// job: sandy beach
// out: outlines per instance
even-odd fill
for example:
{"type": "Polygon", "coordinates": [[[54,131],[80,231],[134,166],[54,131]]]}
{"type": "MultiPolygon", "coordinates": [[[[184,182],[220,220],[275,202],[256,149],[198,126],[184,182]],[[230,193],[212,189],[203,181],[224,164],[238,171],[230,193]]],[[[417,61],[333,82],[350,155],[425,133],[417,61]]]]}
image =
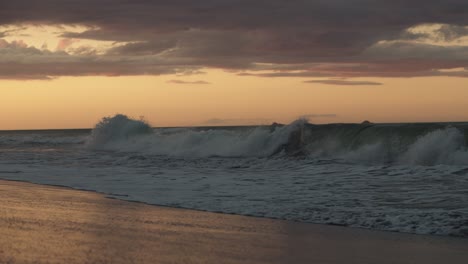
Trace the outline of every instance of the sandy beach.
{"type": "Polygon", "coordinates": [[[196,211],[155,206],[106,198],[103,194],[65,188],[10,181],[0,181],[0,263],[362,263],[468,263],[468,239],[402,234],[341,227],[299,223],[277,220],[196,211]]]}

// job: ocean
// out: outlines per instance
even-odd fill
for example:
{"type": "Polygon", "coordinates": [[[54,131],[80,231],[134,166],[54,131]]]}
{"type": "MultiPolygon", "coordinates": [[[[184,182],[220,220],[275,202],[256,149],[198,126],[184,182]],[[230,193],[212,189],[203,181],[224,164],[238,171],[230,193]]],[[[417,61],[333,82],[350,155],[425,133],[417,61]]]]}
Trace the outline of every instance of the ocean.
{"type": "Polygon", "coordinates": [[[101,120],[93,130],[0,131],[0,178],[46,184],[66,186],[78,189],[97,191],[113,198],[166,206],[288,220],[421,234],[468,237],[468,123],[360,124],[339,124],[317,125],[298,120],[288,125],[274,124],[270,126],[243,127],[153,128],[143,121],[131,119],[121,114],[101,120]]]}

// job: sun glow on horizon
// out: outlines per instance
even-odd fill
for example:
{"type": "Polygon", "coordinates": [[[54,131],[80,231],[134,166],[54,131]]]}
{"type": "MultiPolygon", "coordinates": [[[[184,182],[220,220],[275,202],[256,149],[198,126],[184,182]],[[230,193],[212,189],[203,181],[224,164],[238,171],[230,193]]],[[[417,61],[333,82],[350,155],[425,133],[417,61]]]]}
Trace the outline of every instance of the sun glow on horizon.
{"type": "Polygon", "coordinates": [[[103,117],[120,113],[135,117],[143,116],[154,126],[244,125],[267,124],[274,122],[288,123],[302,116],[311,116],[311,122],[318,123],[361,122],[366,119],[375,122],[417,122],[440,121],[468,121],[468,113],[464,97],[468,99],[467,80],[458,78],[437,77],[404,79],[377,78],[365,79],[384,83],[378,86],[339,86],[316,83],[304,83],[308,78],[266,78],[251,76],[240,76],[219,70],[205,69],[204,75],[184,76],[169,75],[159,76],[97,77],[63,77],[50,81],[0,81],[0,121],[0,129],[90,128],[103,117]],[[205,84],[200,84],[198,80],[204,80],[205,84]],[[182,80],[175,83],[171,80],[182,80]]]}
{"type": "MultiPolygon", "coordinates": [[[[463,54],[463,50],[452,50],[468,47],[468,27],[444,24],[418,24],[405,29],[401,35],[392,39],[378,41],[365,49],[362,56],[398,56],[389,62],[391,66],[373,65],[351,60],[339,62],[329,61],[305,64],[256,62],[251,63],[231,61],[234,57],[219,56],[230,63],[220,66],[202,67],[193,62],[193,56],[210,50],[204,46],[212,41],[218,45],[228,45],[222,41],[226,36],[217,31],[191,30],[178,31],[165,36],[172,39],[167,43],[158,41],[149,54],[146,46],[130,46],[124,52],[114,49],[129,44],[151,44],[152,38],[148,42],[99,40],[96,36],[92,39],[79,34],[99,32],[99,26],[24,23],[0,25],[0,62],[5,65],[0,72],[0,130],[19,129],[90,128],[103,117],[120,113],[135,117],[144,116],[154,126],[247,125],[278,123],[288,123],[300,117],[307,116],[315,123],[361,122],[366,119],[375,122],[407,122],[468,121],[468,89],[467,68],[455,63],[427,69],[423,62],[414,61],[411,78],[404,78],[406,69],[386,72],[379,72],[404,65],[391,63],[405,60],[407,54],[426,57],[425,51],[415,55],[407,44],[430,45],[429,51],[441,57],[441,48],[449,47],[448,57],[463,54]],[[172,40],[177,40],[174,47],[170,46],[172,40]],[[388,54],[390,46],[395,53],[388,54]],[[373,73],[374,67],[383,66],[373,73]],[[196,45],[190,46],[192,40],[196,45]]],[[[238,45],[248,44],[252,33],[244,39],[238,45]]],[[[214,63],[221,63],[216,52],[224,52],[215,50],[214,63]]],[[[263,39],[255,39],[250,45],[255,45],[263,39]]]]}

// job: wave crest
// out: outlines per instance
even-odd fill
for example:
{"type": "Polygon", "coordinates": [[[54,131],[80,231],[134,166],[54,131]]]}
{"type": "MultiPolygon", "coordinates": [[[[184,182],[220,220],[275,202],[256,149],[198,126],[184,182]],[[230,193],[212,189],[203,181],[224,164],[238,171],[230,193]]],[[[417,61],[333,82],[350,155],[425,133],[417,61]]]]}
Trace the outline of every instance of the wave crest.
{"type": "Polygon", "coordinates": [[[411,145],[400,159],[400,163],[415,165],[451,164],[468,164],[468,153],[465,147],[465,139],[463,134],[458,129],[451,127],[444,129],[440,129],[429,133],[417,139],[415,143],[411,145]]]}
{"type": "Polygon", "coordinates": [[[124,115],[103,118],[95,127],[87,143],[90,148],[134,152],[142,152],[146,154],[191,157],[266,157],[281,153],[285,155],[337,160],[360,164],[388,164],[427,165],[450,164],[468,164],[468,153],[465,136],[466,124],[460,124],[456,127],[439,124],[343,124],[315,125],[309,124],[304,120],[298,120],[288,125],[274,124],[270,126],[226,128],[198,128],[152,129],[149,124],[141,120],[131,119],[124,115]]]}
{"type": "Polygon", "coordinates": [[[100,120],[96,125],[91,134],[87,142],[87,145],[92,148],[105,148],[109,144],[114,143],[112,142],[126,141],[131,138],[140,135],[150,134],[153,130],[150,125],[146,122],[142,120],[138,120],[132,119],[122,114],[118,114],[112,117],[105,117],[100,120]]]}
{"type": "Polygon", "coordinates": [[[105,118],[97,124],[88,141],[88,146],[93,149],[103,149],[136,152],[143,152],[156,155],[208,157],[213,156],[227,157],[254,156],[268,156],[282,152],[287,152],[292,154],[302,146],[301,135],[306,120],[298,120],[286,126],[280,125],[273,125],[269,127],[252,127],[233,129],[206,129],[202,130],[192,129],[158,129],[153,131],[147,123],[137,120],[133,120],[123,115],[119,115],[109,118],[105,118]]]}

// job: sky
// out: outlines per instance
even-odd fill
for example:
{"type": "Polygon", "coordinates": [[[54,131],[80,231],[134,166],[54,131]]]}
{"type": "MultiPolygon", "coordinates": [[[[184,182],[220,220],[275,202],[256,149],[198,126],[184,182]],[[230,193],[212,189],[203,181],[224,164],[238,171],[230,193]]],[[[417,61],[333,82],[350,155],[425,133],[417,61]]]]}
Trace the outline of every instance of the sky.
{"type": "Polygon", "coordinates": [[[415,122],[468,121],[468,2],[463,0],[414,0],[410,1],[358,0],[156,0],[152,1],[138,0],[41,0],[0,1],[0,129],[90,128],[102,117],[122,113],[137,118],[143,117],[154,126],[249,125],[277,122],[287,123],[299,118],[307,118],[313,123],[361,122],[366,119],[375,122],[415,122]]]}

